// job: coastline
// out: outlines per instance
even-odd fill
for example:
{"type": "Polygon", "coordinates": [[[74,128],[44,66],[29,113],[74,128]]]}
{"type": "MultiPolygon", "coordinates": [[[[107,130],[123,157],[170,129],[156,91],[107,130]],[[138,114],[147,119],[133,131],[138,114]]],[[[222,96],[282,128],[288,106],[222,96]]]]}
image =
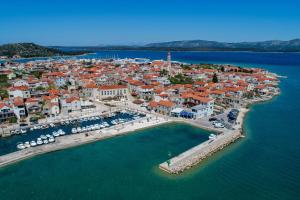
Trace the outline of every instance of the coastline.
{"type": "Polygon", "coordinates": [[[244,120],[246,115],[250,109],[242,108],[239,115],[237,119],[237,123],[234,127],[235,130],[229,130],[227,129],[218,134],[214,140],[209,140],[198,145],[160,164],[159,163],[159,168],[164,171],[171,174],[177,174],[181,173],[186,170],[191,168],[196,165],[198,165],[201,161],[229,145],[230,144],[243,137],[244,137],[243,132],[243,128],[244,120]]]}
{"type": "Polygon", "coordinates": [[[35,156],[43,154],[61,150],[98,141],[117,136],[125,135],[133,132],[147,128],[158,126],[167,123],[172,123],[172,120],[166,120],[163,118],[152,119],[152,118],[145,117],[145,118],[133,122],[129,122],[125,124],[118,125],[101,130],[88,132],[88,136],[85,136],[85,134],[77,134],[67,135],[63,137],[57,138],[55,143],[50,144],[33,148],[30,148],[18,151],[1,156],[0,157],[0,168],[35,156]]]}

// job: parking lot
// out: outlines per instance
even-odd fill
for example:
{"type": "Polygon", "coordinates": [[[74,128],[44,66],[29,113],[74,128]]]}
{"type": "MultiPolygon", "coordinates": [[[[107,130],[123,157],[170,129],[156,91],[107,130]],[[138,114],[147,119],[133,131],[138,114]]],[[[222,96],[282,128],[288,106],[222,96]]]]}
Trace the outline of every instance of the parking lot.
{"type": "MultiPolygon", "coordinates": [[[[215,129],[214,125],[213,124],[214,121],[209,121],[210,118],[216,118],[218,122],[222,123],[224,126],[224,128],[231,129],[234,122],[230,123],[229,121],[228,123],[228,118],[227,116],[231,109],[226,109],[224,113],[217,115],[216,115],[212,117],[206,117],[198,119],[195,120],[197,124],[214,129],[215,129]]],[[[222,128],[218,128],[219,130],[224,129],[222,128]]]]}

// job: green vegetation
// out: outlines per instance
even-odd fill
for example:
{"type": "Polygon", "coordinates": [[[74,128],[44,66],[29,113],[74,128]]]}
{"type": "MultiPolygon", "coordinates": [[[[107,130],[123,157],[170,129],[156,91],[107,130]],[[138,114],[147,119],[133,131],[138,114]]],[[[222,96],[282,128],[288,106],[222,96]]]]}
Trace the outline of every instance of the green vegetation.
{"type": "Polygon", "coordinates": [[[0,95],[1,99],[8,98],[9,97],[8,92],[8,91],[4,89],[0,89],[0,95]]]}
{"type": "Polygon", "coordinates": [[[213,84],[214,83],[218,83],[218,78],[215,72],[212,79],[213,84]]]}
{"type": "Polygon", "coordinates": [[[13,116],[15,117],[10,118],[9,121],[11,123],[17,123],[17,117],[13,116]]]}
{"type": "Polygon", "coordinates": [[[45,88],[41,86],[39,86],[35,88],[37,91],[41,91],[45,90],[45,88]]]}
{"type": "Polygon", "coordinates": [[[1,74],[0,77],[0,88],[3,88],[11,86],[10,85],[8,82],[8,78],[7,75],[3,74],[1,74]]]}
{"type": "Polygon", "coordinates": [[[14,44],[7,44],[0,46],[0,56],[6,56],[11,58],[12,57],[16,55],[26,58],[35,57],[43,57],[56,56],[75,55],[80,55],[88,52],[79,51],[73,52],[75,51],[69,52],[62,51],[58,49],[45,47],[31,43],[16,43],[14,44]]]}
{"type": "Polygon", "coordinates": [[[192,69],[191,65],[186,65],[182,64],[181,67],[185,70],[191,70],[192,69]]]}
{"type": "Polygon", "coordinates": [[[160,76],[164,76],[168,75],[168,71],[164,69],[160,71],[160,76]]]}
{"type": "Polygon", "coordinates": [[[35,76],[37,79],[40,79],[42,75],[42,72],[38,71],[31,71],[30,74],[31,75],[35,76]]]}
{"type": "Polygon", "coordinates": [[[178,74],[173,77],[170,77],[169,79],[172,84],[192,84],[193,82],[192,78],[183,76],[182,74],[178,74]]]}

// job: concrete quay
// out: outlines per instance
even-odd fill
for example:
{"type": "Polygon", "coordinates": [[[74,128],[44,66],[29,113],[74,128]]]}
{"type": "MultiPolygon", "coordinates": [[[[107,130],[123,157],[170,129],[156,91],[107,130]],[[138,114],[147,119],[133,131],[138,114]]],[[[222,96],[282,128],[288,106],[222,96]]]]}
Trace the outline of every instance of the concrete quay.
{"type": "Polygon", "coordinates": [[[155,126],[170,122],[170,121],[164,119],[151,116],[148,116],[138,120],[132,121],[122,124],[117,125],[107,128],[95,131],[92,131],[85,133],[66,135],[65,136],[56,138],[56,142],[50,144],[33,147],[7,154],[0,157],[0,168],[20,161],[26,159],[42,154],[60,150],[81,145],[84,144],[94,142],[108,138],[115,137],[115,136],[124,135],[134,131],[155,126]]]}
{"type": "Polygon", "coordinates": [[[248,111],[248,109],[242,108],[238,117],[236,125],[234,126],[234,130],[226,130],[218,134],[215,139],[206,141],[174,157],[159,165],[159,168],[169,173],[174,174],[178,174],[200,163],[204,159],[216,152],[222,149],[226,146],[240,138],[243,137],[242,132],[242,128],[243,120],[245,115],[248,111]]]}

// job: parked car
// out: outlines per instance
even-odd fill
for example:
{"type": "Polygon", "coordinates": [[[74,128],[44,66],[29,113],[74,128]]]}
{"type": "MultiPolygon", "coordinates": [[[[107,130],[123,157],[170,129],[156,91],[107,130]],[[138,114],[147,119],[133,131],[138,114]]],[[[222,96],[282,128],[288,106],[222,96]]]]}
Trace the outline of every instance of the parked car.
{"type": "Polygon", "coordinates": [[[211,117],[210,119],[209,117],[209,121],[215,121],[219,120],[215,117],[211,117]]]}

